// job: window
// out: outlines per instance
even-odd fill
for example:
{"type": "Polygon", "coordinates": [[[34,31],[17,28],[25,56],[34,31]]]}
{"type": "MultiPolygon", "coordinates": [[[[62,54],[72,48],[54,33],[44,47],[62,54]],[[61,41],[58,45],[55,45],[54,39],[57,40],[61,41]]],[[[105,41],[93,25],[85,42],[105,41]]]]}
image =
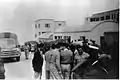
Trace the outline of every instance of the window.
{"type": "Polygon", "coordinates": [[[119,13],[115,14],[117,15],[117,20],[119,23],[119,13]]]}
{"type": "Polygon", "coordinates": [[[98,16],[95,20],[95,21],[99,21],[99,17],[98,16]]]}
{"type": "Polygon", "coordinates": [[[40,25],[39,23],[39,27],[40,29],[40,25]]]}
{"type": "Polygon", "coordinates": [[[90,18],[91,23],[93,20],[93,18],[90,18]]]}
{"type": "Polygon", "coordinates": [[[85,40],[85,36],[80,36],[80,40],[85,40]]]}
{"type": "Polygon", "coordinates": [[[45,24],[45,28],[50,28],[50,24],[45,24]]]}
{"type": "Polygon", "coordinates": [[[95,18],[91,18],[90,20],[91,22],[95,21],[95,18]]]}
{"type": "Polygon", "coordinates": [[[90,22],[97,21],[99,21],[99,17],[95,17],[97,18],[90,18],[90,22]]]}
{"type": "Polygon", "coordinates": [[[115,14],[112,14],[112,20],[115,20],[115,14]]]}
{"type": "Polygon", "coordinates": [[[35,28],[37,28],[37,24],[35,24],[35,28]]]}
{"type": "Polygon", "coordinates": [[[45,33],[47,32],[42,32],[42,34],[45,33]]]}
{"type": "Polygon", "coordinates": [[[39,32],[39,35],[41,35],[41,32],[39,32]]]}
{"type": "Polygon", "coordinates": [[[55,36],[55,39],[57,39],[57,36],[55,36]]]}
{"type": "Polygon", "coordinates": [[[110,16],[108,14],[106,17],[106,20],[109,20],[110,18],[110,16]]]}
{"type": "Polygon", "coordinates": [[[70,37],[68,36],[64,36],[64,39],[68,39],[70,37]]]}
{"type": "Polygon", "coordinates": [[[58,25],[61,26],[60,22],[58,25]]]}
{"type": "Polygon", "coordinates": [[[112,13],[112,21],[114,17],[114,16],[112,13]]]}
{"type": "Polygon", "coordinates": [[[104,20],[104,16],[102,16],[101,19],[101,21],[104,20]]]}

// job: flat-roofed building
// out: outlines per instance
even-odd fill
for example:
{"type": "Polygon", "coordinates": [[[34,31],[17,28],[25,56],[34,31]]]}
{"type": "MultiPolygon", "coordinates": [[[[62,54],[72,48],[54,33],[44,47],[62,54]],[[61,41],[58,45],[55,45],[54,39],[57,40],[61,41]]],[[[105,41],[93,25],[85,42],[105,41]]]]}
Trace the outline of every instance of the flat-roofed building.
{"type": "Polygon", "coordinates": [[[39,38],[43,39],[46,38],[50,38],[48,37],[52,34],[50,33],[54,33],[54,32],[57,28],[64,27],[65,27],[66,23],[65,21],[56,21],[53,19],[37,19],[39,20],[35,20],[33,26],[34,32],[34,36],[35,40],[39,38]]]}

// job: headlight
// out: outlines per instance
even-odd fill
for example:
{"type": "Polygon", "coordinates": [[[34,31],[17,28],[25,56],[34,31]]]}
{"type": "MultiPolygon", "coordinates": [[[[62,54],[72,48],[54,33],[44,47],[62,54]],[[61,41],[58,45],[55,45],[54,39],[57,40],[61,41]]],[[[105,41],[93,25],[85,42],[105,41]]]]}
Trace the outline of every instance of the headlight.
{"type": "Polygon", "coordinates": [[[5,49],[1,49],[1,52],[6,51],[5,49]]]}
{"type": "Polygon", "coordinates": [[[1,52],[8,51],[10,50],[7,49],[1,49],[1,52]]]}

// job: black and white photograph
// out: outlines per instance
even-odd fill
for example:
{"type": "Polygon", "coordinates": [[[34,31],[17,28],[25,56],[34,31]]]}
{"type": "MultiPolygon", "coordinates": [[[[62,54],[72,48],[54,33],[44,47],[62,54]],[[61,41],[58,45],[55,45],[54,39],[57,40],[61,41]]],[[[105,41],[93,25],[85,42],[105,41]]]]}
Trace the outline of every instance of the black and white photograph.
{"type": "Polygon", "coordinates": [[[65,80],[70,80],[77,79],[81,80],[86,79],[115,79],[119,80],[119,15],[119,0],[0,0],[0,80],[54,80],[65,80]]]}

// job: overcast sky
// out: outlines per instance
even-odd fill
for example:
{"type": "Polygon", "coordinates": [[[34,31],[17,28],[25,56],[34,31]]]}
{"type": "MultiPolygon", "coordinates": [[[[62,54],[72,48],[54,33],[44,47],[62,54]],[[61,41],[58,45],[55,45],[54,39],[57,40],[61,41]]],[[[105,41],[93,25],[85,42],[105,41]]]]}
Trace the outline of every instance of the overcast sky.
{"type": "Polygon", "coordinates": [[[8,31],[16,33],[21,44],[22,43],[28,40],[32,40],[33,36],[33,32],[32,25],[33,21],[34,21],[37,19],[54,19],[58,21],[59,20],[65,20],[68,26],[74,25],[78,26],[84,23],[84,17],[88,16],[94,13],[102,12],[108,10],[115,9],[119,7],[118,2],[119,4],[119,0],[0,0],[0,32],[8,31]]]}

